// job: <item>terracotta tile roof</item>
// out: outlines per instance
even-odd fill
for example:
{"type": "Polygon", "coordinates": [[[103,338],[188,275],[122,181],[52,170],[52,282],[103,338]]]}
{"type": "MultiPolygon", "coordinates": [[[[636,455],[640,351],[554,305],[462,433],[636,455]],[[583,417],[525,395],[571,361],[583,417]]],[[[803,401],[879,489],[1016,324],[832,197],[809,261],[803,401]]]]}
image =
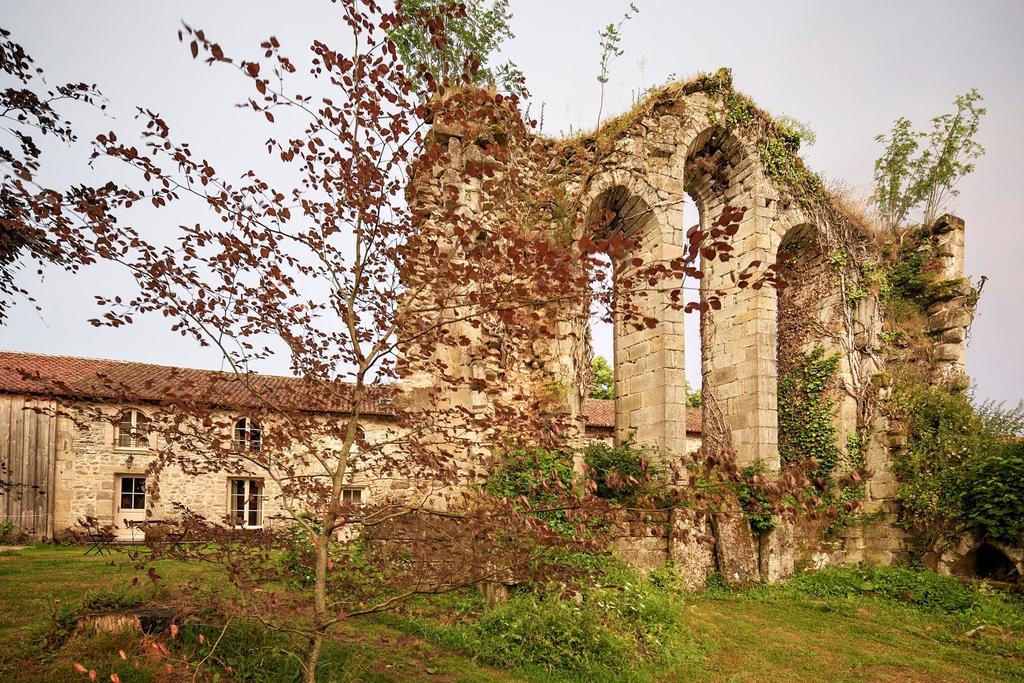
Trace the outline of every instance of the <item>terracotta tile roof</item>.
{"type": "MultiPolygon", "coordinates": [[[[585,408],[587,415],[587,426],[609,430],[614,429],[615,419],[614,401],[590,399],[586,403],[585,408]]],[[[688,434],[700,434],[702,427],[702,412],[700,408],[688,408],[686,417],[687,423],[686,430],[688,434]]]]}
{"type": "MultiPolygon", "coordinates": [[[[0,393],[36,395],[98,400],[152,402],[157,403],[190,402],[211,407],[257,409],[264,407],[262,396],[272,395],[275,407],[287,409],[344,413],[352,408],[345,399],[345,383],[327,387],[298,378],[253,374],[240,377],[233,373],[113,360],[0,351],[0,393]]],[[[585,406],[588,426],[600,429],[614,429],[614,400],[588,400],[585,406]]],[[[393,413],[391,387],[379,386],[361,408],[361,412],[370,415],[387,416],[393,413]]],[[[687,433],[699,433],[701,425],[700,409],[687,409],[687,433]]]]}
{"type": "MultiPolygon", "coordinates": [[[[275,407],[283,409],[346,413],[351,407],[345,397],[349,385],[340,382],[335,386],[326,386],[297,378],[252,374],[240,376],[234,373],[101,359],[8,352],[0,352],[0,392],[100,400],[170,403],[192,403],[210,407],[258,410],[266,406],[265,397],[270,396],[275,407]]],[[[373,415],[386,415],[392,412],[390,390],[380,387],[362,404],[361,411],[373,415]]]]}

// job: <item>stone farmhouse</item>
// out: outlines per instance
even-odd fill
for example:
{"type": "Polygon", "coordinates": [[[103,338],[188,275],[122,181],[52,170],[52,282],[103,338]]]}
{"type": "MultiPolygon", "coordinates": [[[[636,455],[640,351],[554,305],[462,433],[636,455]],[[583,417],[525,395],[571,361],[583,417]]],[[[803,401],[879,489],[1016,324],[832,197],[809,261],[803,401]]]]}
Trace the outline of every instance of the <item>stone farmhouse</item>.
{"type": "MultiPolygon", "coordinates": [[[[284,519],[273,482],[249,470],[191,475],[172,469],[161,472],[159,500],[152,500],[146,474],[162,438],[154,428],[173,393],[184,386],[201,395],[234,448],[252,450],[266,449],[276,416],[265,414],[233,374],[128,362],[0,351],[0,466],[17,487],[0,491],[0,524],[10,520],[17,530],[38,539],[58,538],[88,515],[116,528],[123,541],[142,540],[143,534],[134,522],[177,517],[170,504],[175,501],[208,518],[246,528],[264,528],[284,519]]],[[[612,441],[614,426],[614,401],[592,400],[587,402],[586,438],[612,441]]],[[[362,425],[369,433],[383,433],[394,427],[391,392],[384,391],[379,400],[364,404],[362,425]]],[[[368,502],[393,493],[394,482],[382,482],[370,472],[354,475],[345,494],[349,500],[368,502]]],[[[291,378],[257,375],[248,379],[276,396],[287,396],[300,381],[291,378]]],[[[690,409],[689,437],[694,448],[700,444],[700,411],[690,409]]],[[[331,419],[340,414],[312,401],[293,407],[331,419]]]]}

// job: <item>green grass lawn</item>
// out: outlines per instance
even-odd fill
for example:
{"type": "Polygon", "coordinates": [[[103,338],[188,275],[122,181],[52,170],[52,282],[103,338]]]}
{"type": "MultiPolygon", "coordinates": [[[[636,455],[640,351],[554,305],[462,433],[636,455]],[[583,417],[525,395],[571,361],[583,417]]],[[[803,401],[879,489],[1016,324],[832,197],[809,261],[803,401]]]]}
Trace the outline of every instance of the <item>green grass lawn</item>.
{"type": "MultiPolygon", "coordinates": [[[[487,611],[472,592],[412,603],[399,613],[353,622],[338,631],[325,656],[324,680],[391,681],[598,680],[661,681],[955,681],[1024,680],[1024,602],[920,572],[852,568],[805,575],[788,584],[733,593],[717,587],[697,596],[646,587],[627,603],[601,604],[603,609],[672,610],[671,614],[642,615],[625,622],[659,624],[639,640],[651,656],[634,653],[616,660],[616,640],[606,638],[573,604],[563,605],[568,621],[551,617],[552,604],[526,595],[495,611],[487,611]]],[[[138,638],[119,634],[97,637],[72,636],[57,646],[46,645],[52,614],[69,614],[98,594],[123,594],[145,602],[174,602],[176,588],[189,578],[217,581],[211,571],[166,561],[154,564],[167,589],[156,597],[144,572],[134,568],[124,553],[110,558],[83,557],[83,549],[41,546],[0,553],[0,681],[84,681],[71,666],[78,660],[97,670],[104,681],[115,671],[123,682],[191,679],[181,668],[169,675],[161,669],[165,661],[148,655],[138,638]],[[130,661],[119,658],[123,648],[130,661]]],[[[289,680],[294,671],[280,664],[288,659],[274,642],[249,627],[234,628],[217,656],[234,671],[234,680],[289,680]]],[[[218,630],[183,624],[178,646],[200,652],[199,633],[214,639],[218,630]]]]}

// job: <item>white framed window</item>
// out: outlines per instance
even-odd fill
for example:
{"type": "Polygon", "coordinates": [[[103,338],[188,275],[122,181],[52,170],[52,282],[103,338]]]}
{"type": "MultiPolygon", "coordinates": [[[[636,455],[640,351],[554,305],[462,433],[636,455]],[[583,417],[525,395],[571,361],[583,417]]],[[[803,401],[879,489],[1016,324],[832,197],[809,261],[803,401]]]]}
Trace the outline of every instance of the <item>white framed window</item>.
{"type": "Polygon", "coordinates": [[[238,479],[229,479],[229,517],[233,525],[248,528],[263,528],[263,511],[264,485],[262,480],[256,479],[238,479]]]}
{"type": "Polygon", "coordinates": [[[245,451],[258,452],[261,450],[262,442],[262,429],[259,422],[251,418],[243,417],[236,421],[234,428],[234,442],[236,449],[245,451]]]}
{"type": "Polygon", "coordinates": [[[363,503],[363,488],[347,488],[342,491],[342,505],[353,505],[358,506],[363,503]]]}
{"type": "Polygon", "coordinates": [[[149,445],[149,427],[150,419],[140,411],[132,409],[122,413],[115,432],[115,443],[117,448],[134,449],[147,449],[149,445]]]}

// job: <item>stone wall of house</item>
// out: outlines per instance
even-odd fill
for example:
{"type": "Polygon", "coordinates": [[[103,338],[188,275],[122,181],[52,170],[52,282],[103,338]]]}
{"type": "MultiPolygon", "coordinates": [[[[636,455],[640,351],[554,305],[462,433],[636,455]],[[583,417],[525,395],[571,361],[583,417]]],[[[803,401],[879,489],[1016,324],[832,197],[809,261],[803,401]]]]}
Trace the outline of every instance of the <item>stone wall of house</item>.
{"type": "MultiPolygon", "coordinates": [[[[204,471],[185,471],[181,466],[168,465],[155,477],[147,472],[162,451],[186,452],[211,447],[217,435],[222,446],[231,443],[231,426],[243,413],[213,410],[204,419],[188,419],[185,424],[174,424],[175,437],[170,440],[160,433],[161,407],[156,405],[26,399],[4,395],[3,405],[42,407],[42,412],[29,411],[25,414],[53,424],[53,458],[38,457],[24,467],[34,472],[38,469],[47,494],[40,497],[40,517],[45,528],[35,535],[41,537],[62,536],[88,516],[97,519],[101,525],[114,525],[119,493],[118,482],[121,476],[147,476],[147,515],[150,520],[180,520],[183,507],[214,522],[226,522],[229,512],[229,480],[254,478],[264,482],[263,527],[289,523],[290,516],[273,475],[251,465],[204,471]],[[143,448],[125,448],[117,446],[116,425],[122,412],[135,409],[152,419],[154,426],[143,448]],[[209,439],[193,438],[204,433],[209,439]]],[[[423,482],[379,469],[373,459],[356,458],[345,485],[361,490],[363,501],[371,504],[405,498],[423,482]]],[[[369,416],[359,422],[369,442],[393,440],[400,431],[392,418],[369,416]]],[[[591,429],[586,436],[590,439],[604,439],[609,430],[591,429]]],[[[273,417],[261,424],[267,437],[276,425],[273,417]]],[[[33,532],[34,526],[22,524],[26,533],[33,532]]],[[[226,462],[231,449],[221,454],[226,462]]]]}
{"type": "MultiPolygon", "coordinates": [[[[141,411],[157,423],[160,418],[161,407],[152,405],[131,405],[89,402],[62,402],[57,412],[57,436],[53,509],[55,535],[75,526],[87,516],[95,517],[102,525],[113,524],[118,500],[118,479],[123,476],[146,476],[148,468],[158,459],[158,452],[170,449],[179,453],[203,447],[202,440],[184,436],[194,430],[177,424],[178,436],[172,442],[161,435],[158,426],[149,435],[148,444],[140,448],[122,448],[117,445],[115,425],[123,411],[133,409],[141,411]]],[[[158,476],[147,476],[147,514],[152,521],[181,519],[181,506],[214,522],[226,522],[229,512],[229,483],[230,479],[255,478],[264,483],[263,527],[288,523],[289,516],[280,489],[270,474],[250,465],[212,471],[188,471],[173,464],[161,469],[158,476]]],[[[412,484],[390,477],[381,477],[367,463],[350,474],[350,487],[361,489],[364,501],[377,501],[402,494],[412,484]]],[[[230,424],[241,414],[217,411],[208,416],[217,429],[227,432],[220,435],[223,445],[231,442],[230,424]]],[[[383,419],[367,418],[360,423],[371,439],[376,435],[382,439],[393,431],[393,425],[383,419]]],[[[264,433],[275,428],[272,418],[263,424],[264,433]]],[[[192,426],[200,432],[211,427],[199,423],[192,426]]]]}

